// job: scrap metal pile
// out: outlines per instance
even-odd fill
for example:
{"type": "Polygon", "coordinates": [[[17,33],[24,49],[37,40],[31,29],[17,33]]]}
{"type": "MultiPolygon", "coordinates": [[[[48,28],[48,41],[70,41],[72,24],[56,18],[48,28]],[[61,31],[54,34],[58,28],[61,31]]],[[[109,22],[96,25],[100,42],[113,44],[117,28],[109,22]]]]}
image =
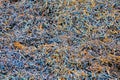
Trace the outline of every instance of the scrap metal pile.
{"type": "Polygon", "coordinates": [[[0,80],[119,80],[120,78],[120,0],[0,0],[0,80]]]}

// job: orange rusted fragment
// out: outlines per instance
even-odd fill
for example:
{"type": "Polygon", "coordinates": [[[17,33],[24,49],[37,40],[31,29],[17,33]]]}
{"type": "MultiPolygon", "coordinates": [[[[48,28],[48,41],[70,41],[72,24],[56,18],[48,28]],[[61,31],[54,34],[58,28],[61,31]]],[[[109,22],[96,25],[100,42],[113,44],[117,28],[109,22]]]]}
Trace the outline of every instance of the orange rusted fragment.
{"type": "Polygon", "coordinates": [[[100,61],[103,63],[109,63],[110,62],[109,59],[105,58],[100,58],[100,61]]]}
{"type": "Polygon", "coordinates": [[[120,61],[120,56],[117,56],[112,54],[108,54],[109,59],[115,62],[115,63],[119,63],[120,61]]]}
{"type": "Polygon", "coordinates": [[[71,74],[73,72],[70,70],[68,70],[68,74],[71,74]]]}
{"type": "Polygon", "coordinates": [[[43,30],[42,25],[41,23],[38,27],[41,31],[43,30]]]}
{"type": "Polygon", "coordinates": [[[23,45],[19,42],[15,42],[13,43],[16,48],[21,49],[25,49],[25,46],[23,45]]]}
{"type": "Polygon", "coordinates": [[[64,0],[63,4],[66,5],[67,5],[67,1],[65,0],[64,0]]]}
{"type": "Polygon", "coordinates": [[[18,15],[21,16],[21,17],[25,15],[23,14],[18,15]]]}
{"type": "Polygon", "coordinates": [[[81,76],[87,76],[87,75],[83,70],[81,73],[81,76]]]}
{"type": "Polygon", "coordinates": [[[102,41],[105,42],[112,42],[112,39],[111,39],[107,37],[104,37],[106,38],[102,41]]]}
{"type": "Polygon", "coordinates": [[[90,67],[90,70],[94,72],[95,70],[95,72],[99,72],[102,71],[103,67],[97,63],[94,64],[94,65],[90,67]]]}
{"type": "Polygon", "coordinates": [[[95,0],[91,0],[91,4],[93,4],[91,6],[92,8],[95,7],[96,3],[95,4],[95,0]]]}
{"type": "Polygon", "coordinates": [[[89,54],[88,53],[85,57],[87,59],[91,59],[95,57],[89,54]]]}
{"type": "Polygon", "coordinates": [[[83,52],[85,55],[88,54],[88,53],[85,49],[83,52]]]}
{"type": "Polygon", "coordinates": [[[2,6],[2,1],[0,1],[0,6],[2,6]]]}
{"type": "Polygon", "coordinates": [[[51,44],[45,44],[44,47],[51,47],[57,45],[53,43],[51,44]]]}
{"type": "Polygon", "coordinates": [[[64,80],[66,79],[62,77],[60,80],[64,80]]]}

